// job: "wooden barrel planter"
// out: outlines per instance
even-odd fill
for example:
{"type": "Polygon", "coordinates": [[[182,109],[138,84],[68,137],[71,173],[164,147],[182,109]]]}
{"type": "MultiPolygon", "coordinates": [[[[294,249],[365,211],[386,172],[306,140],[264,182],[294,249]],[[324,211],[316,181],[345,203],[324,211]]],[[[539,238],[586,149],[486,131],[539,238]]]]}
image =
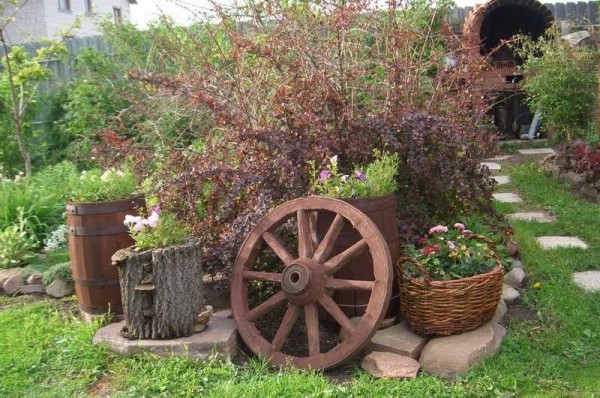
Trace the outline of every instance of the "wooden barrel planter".
{"type": "MultiPolygon", "coordinates": [[[[395,194],[385,196],[368,198],[346,199],[341,199],[352,205],[361,211],[373,221],[387,242],[393,264],[397,262],[400,256],[399,243],[399,233],[397,223],[397,199],[395,194]]],[[[365,312],[370,296],[370,292],[354,290],[350,291],[335,291],[333,298],[348,317],[362,316],[365,312]]],[[[370,253],[366,252],[356,257],[348,264],[335,274],[335,278],[359,280],[374,280],[372,259],[370,253]]],[[[345,225],[336,242],[333,255],[339,254],[350,247],[358,241],[360,237],[356,230],[349,225],[345,225]]],[[[392,298],[385,318],[392,318],[397,316],[399,311],[398,277],[395,269],[392,298]]],[[[319,240],[323,238],[335,215],[326,214],[319,214],[317,225],[317,232],[319,240]]]]}
{"type": "Polygon", "coordinates": [[[111,263],[111,256],[118,250],[134,244],[123,221],[126,214],[137,214],[139,209],[145,210],[146,205],[144,197],[136,197],[122,200],[103,202],[75,203],[67,203],[67,221],[69,233],[69,251],[76,294],[80,309],[87,314],[98,315],[110,312],[118,314],[122,313],[121,297],[117,270],[111,263]]]}
{"type": "Polygon", "coordinates": [[[120,335],[130,339],[173,339],[193,334],[196,321],[202,309],[204,299],[201,254],[200,243],[191,239],[188,243],[175,246],[138,252],[132,247],[120,250],[113,255],[112,260],[118,270],[122,294],[125,323],[120,335]]]}

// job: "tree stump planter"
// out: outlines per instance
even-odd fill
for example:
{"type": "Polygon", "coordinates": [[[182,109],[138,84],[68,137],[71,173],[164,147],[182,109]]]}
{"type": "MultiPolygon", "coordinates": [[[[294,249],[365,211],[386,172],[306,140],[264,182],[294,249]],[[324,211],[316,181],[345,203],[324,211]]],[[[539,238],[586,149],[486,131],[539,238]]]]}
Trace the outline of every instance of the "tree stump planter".
{"type": "Polygon", "coordinates": [[[128,339],[170,339],[188,336],[194,333],[194,325],[203,305],[202,263],[199,242],[194,240],[182,245],[137,252],[132,247],[120,250],[113,255],[113,264],[117,264],[121,287],[125,324],[121,334],[128,339]]]}

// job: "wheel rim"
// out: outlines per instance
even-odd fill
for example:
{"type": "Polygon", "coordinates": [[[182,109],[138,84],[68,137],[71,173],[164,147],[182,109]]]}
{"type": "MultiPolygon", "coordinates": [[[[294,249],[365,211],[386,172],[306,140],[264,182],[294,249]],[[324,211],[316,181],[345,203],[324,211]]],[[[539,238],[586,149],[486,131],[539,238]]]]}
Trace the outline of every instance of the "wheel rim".
{"type": "Polygon", "coordinates": [[[241,337],[253,352],[266,358],[272,363],[278,365],[290,364],[300,368],[326,369],[340,364],[360,350],[371,338],[384,315],[390,300],[392,283],[392,267],[390,254],[385,240],[373,222],[361,211],[341,200],[319,197],[309,197],[286,202],[272,211],[252,230],[239,251],[233,271],[231,298],[233,315],[241,337]],[[371,290],[370,298],[365,313],[356,325],[349,319],[331,297],[333,290],[371,290]],[[366,251],[371,252],[374,280],[336,279],[334,274],[356,256],[366,251]],[[321,352],[318,310],[321,306],[345,332],[346,338],[326,352],[321,352]],[[304,315],[308,344],[308,356],[295,356],[286,354],[281,350],[302,313],[304,315]],[[281,290],[253,308],[249,307],[248,286],[251,281],[272,282],[281,286],[281,290]],[[283,273],[255,271],[254,264],[264,242],[284,264],[283,273]],[[283,305],[287,308],[273,338],[269,341],[262,335],[255,323],[264,315],[283,305]],[[290,253],[276,235],[276,230],[293,217],[297,219],[298,239],[298,253],[290,253]],[[332,256],[334,244],[346,222],[359,232],[360,240],[341,253],[332,256]],[[335,212],[335,217],[323,239],[316,243],[314,227],[309,218],[320,211],[335,212]]]}

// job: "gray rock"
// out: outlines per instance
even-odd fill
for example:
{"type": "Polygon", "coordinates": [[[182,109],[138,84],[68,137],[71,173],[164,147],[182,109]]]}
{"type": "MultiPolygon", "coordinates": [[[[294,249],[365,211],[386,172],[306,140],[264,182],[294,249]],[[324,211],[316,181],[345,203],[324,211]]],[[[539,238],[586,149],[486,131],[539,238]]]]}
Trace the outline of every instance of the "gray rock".
{"type": "Polygon", "coordinates": [[[552,163],[551,163],[546,166],[546,167],[549,172],[550,170],[550,172],[554,178],[559,178],[561,173],[561,171],[559,167],[556,164],[552,163]]]}
{"type": "Polygon", "coordinates": [[[582,176],[577,173],[573,171],[568,171],[561,173],[560,177],[564,179],[569,183],[576,189],[580,189],[584,186],[585,182],[582,176]]]}
{"type": "Polygon", "coordinates": [[[427,343],[423,349],[420,359],[421,366],[423,371],[431,374],[451,378],[467,371],[472,366],[480,363],[486,358],[495,355],[499,350],[501,343],[506,331],[504,327],[494,322],[490,322],[477,329],[457,335],[444,337],[438,337],[434,338],[427,343]]]}
{"type": "Polygon", "coordinates": [[[362,369],[371,375],[378,378],[416,379],[420,366],[419,362],[412,358],[398,354],[387,352],[376,352],[371,353],[364,358],[361,364],[362,369]]]}
{"type": "Polygon", "coordinates": [[[519,268],[514,268],[504,275],[504,283],[514,288],[517,288],[521,286],[525,278],[525,273],[523,269],[519,268]]]}
{"type": "Polygon", "coordinates": [[[500,323],[503,319],[507,312],[507,308],[506,304],[504,300],[500,300],[495,313],[492,319],[492,322],[500,323]]]}
{"type": "Polygon", "coordinates": [[[503,285],[502,294],[502,300],[503,300],[508,304],[512,303],[516,301],[520,298],[520,294],[517,290],[510,286],[506,284],[503,285]]]}
{"type": "Polygon", "coordinates": [[[423,347],[428,340],[428,338],[416,335],[409,328],[407,322],[403,322],[396,325],[378,331],[374,336],[367,348],[375,351],[396,353],[413,358],[418,359],[423,347]]]}
{"type": "Polygon", "coordinates": [[[519,256],[519,248],[517,243],[514,239],[510,239],[507,244],[506,247],[507,253],[509,257],[515,258],[519,256]]]}
{"type": "Polygon", "coordinates": [[[231,309],[225,309],[218,311],[214,312],[212,316],[215,317],[228,318],[232,318],[232,313],[231,309]]]}
{"type": "Polygon", "coordinates": [[[27,284],[30,285],[37,285],[42,284],[43,277],[42,273],[36,272],[29,275],[29,277],[27,279],[27,284]]]}
{"type": "Polygon", "coordinates": [[[4,280],[2,287],[5,295],[13,295],[18,293],[22,285],[22,276],[21,272],[17,272],[19,273],[15,273],[4,280]]]}
{"type": "Polygon", "coordinates": [[[45,286],[42,284],[29,284],[21,287],[19,291],[22,294],[43,294],[45,291],[45,286]]]}
{"type": "Polygon", "coordinates": [[[588,185],[583,185],[580,190],[580,193],[587,198],[596,199],[598,195],[598,191],[592,187],[588,185]]]}
{"type": "Polygon", "coordinates": [[[511,269],[519,268],[524,270],[524,265],[521,261],[517,260],[513,260],[511,264],[511,269]]]}
{"type": "Polygon", "coordinates": [[[57,279],[52,282],[46,288],[46,293],[51,296],[56,298],[60,298],[73,294],[74,289],[72,284],[61,279],[57,279]]]}
{"type": "Polygon", "coordinates": [[[214,354],[226,359],[232,359],[237,352],[237,331],[233,319],[218,317],[211,317],[205,330],[187,337],[164,340],[129,340],[121,336],[120,332],[125,325],[124,321],[110,324],[98,330],[92,340],[95,345],[105,343],[113,351],[123,354],[133,354],[141,352],[150,352],[160,356],[179,356],[202,360],[206,360],[214,354]]]}
{"type": "Polygon", "coordinates": [[[572,275],[573,281],[579,286],[585,290],[589,292],[595,292],[600,291],[600,271],[586,271],[582,272],[577,272],[572,275]]]}

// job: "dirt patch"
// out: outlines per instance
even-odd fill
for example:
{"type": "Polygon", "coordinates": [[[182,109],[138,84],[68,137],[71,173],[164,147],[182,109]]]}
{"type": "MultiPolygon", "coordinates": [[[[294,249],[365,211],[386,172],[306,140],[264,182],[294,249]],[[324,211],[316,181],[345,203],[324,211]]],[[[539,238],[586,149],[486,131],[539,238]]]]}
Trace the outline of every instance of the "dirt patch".
{"type": "Polygon", "coordinates": [[[93,397],[111,397],[115,391],[114,387],[112,384],[112,376],[106,376],[101,379],[95,384],[87,390],[87,395],[93,397]]]}
{"type": "Polygon", "coordinates": [[[535,310],[527,307],[523,304],[518,302],[508,306],[507,309],[506,320],[510,322],[514,320],[521,321],[531,321],[538,322],[537,314],[535,310]]]}

